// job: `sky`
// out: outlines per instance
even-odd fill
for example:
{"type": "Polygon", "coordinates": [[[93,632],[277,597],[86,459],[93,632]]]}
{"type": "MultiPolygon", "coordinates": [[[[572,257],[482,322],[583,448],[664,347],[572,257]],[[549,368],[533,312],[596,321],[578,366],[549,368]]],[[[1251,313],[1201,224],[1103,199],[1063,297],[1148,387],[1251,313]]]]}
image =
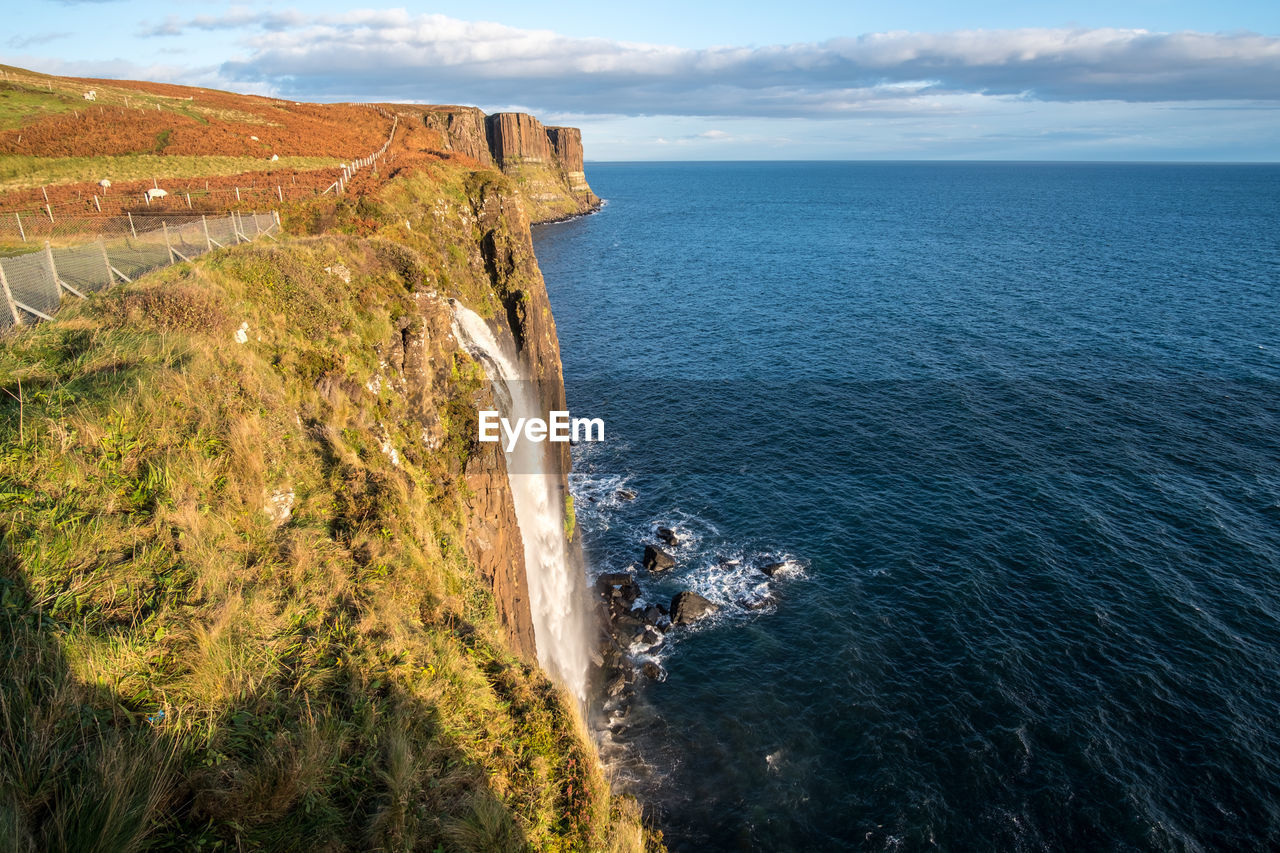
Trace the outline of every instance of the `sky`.
{"type": "Polygon", "coordinates": [[[650,0],[643,5],[563,0],[552,5],[501,0],[357,6],[323,0],[302,5],[138,0],[29,0],[0,33],[0,62],[54,74],[154,80],[315,101],[399,101],[474,104],[488,111],[531,111],[546,123],[581,126],[589,160],[886,159],[1280,161],[1280,2],[1245,0],[1076,0],[1072,2],[912,0],[893,2],[677,2],[650,0]]]}

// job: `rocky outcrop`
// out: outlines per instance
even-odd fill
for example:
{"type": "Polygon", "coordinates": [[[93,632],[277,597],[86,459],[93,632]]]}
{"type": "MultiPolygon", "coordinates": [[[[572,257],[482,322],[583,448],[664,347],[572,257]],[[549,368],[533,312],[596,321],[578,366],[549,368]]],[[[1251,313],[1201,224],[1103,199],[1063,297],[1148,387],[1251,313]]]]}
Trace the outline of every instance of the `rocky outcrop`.
{"type": "Polygon", "coordinates": [[[684,591],[673,597],[670,610],[670,617],[673,624],[680,625],[690,624],[719,610],[718,606],[704,597],[692,591],[684,591]]]}
{"type": "Polygon", "coordinates": [[[547,126],[545,130],[551,143],[552,153],[558,167],[566,175],[571,191],[577,193],[592,193],[586,181],[581,131],[577,128],[553,126],[547,126]]]}
{"type": "Polygon", "coordinates": [[[442,150],[459,153],[486,166],[493,164],[488,135],[486,116],[480,109],[474,107],[449,106],[427,108],[422,118],[426,128],[437,133],[437,147],[442,150]]]}
{"type": "Polygon", "coordinates": [[[663,550],[653,545],[646,545],[643,557],[643,565],[648,571],[655,572],[665,571],[671,569],[675,564],[675,559],[669,554],[663,550]]]}
{"type": "Polygon", "coordinates": [[[465,156],[482,166],[495,166],[514,179],[526,209],[528,222],[538,223],[580,215],[596,209],[600,202],[586,181],[581,132],[578,128],[545,126],[533,116],[521,113],[498,113],[486,116],[479,108],[456,106],[423,107],[422,122],[426,133],[426,147],[465,156]]]}
{"type": "Polygon", "coordinates": [[[520,113],[498,113],[487,117],[488,134],[490,150],[498,165],[505,170],[521,163],[549,163],[551,159],[551,142],[545,127],[533,116],[520,113]]]}

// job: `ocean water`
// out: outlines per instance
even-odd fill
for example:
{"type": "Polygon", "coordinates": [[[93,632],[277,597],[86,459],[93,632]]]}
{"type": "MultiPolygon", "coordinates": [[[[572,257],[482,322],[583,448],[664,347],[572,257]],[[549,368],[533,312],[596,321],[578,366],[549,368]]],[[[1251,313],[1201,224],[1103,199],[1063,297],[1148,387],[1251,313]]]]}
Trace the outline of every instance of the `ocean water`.
{"type": "Polygon", "coordinates": [[[574,489],[590,571],[622,570],[637,562],[660,524],[678,532],[677,567],[665,576],[638,575],[648,602],[696,588],[722,609],[635,658],[661,664],[661,680],[640,679],[627,711],[601,735],[620,782],[641,797],[673,850],[1236,850],[1280,848],[1280,166],[933,163],[729,163],[723,164],[589,164],[588,179],[609,204],[597,215],[536,230],[536,247],[558,322],[569,402],[574,414],[604,417],[607,442],[576,447],[574,489]]]}

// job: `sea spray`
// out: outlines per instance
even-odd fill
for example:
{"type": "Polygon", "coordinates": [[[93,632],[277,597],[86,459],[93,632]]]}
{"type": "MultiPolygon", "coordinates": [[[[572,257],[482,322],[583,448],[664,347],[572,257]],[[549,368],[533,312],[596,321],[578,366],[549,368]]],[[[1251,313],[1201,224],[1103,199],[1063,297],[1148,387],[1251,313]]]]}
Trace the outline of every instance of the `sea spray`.
{"type": "MultiPolygon", "coordinates": [[[[522,536],[529,593],[539,664],[584,702],[591,634],[584,575],[566,539],[565,516],[558,475],[550,464],[546,444],[525,440],[503,445],[514,506],[522,536]]],[[[534,388],[511,345],[500,342],[479,315],[454,302],[454,334],[483,365],[505,416],[511,419],[543,417],[534,388]]]]}

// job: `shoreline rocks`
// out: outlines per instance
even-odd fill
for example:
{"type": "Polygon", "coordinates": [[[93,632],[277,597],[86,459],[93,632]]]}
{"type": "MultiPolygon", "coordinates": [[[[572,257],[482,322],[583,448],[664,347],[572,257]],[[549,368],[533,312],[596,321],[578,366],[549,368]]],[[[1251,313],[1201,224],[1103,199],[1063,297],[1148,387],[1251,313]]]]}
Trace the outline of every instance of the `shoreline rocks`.
{"type": "Polygon", "coordinates": [[[651,572],[659,572],[666,571],[674,567],[676,561],[670,554],[654,545],[647,545],[644,552],[643,563],[645,569],[651,572]]]}
{"type": "Polygon", "coordinates": [[[718,611],[720,607],[694,591],[683,591],[673,597],[670,609],[672,625],[687,625],[718,611]]]}

